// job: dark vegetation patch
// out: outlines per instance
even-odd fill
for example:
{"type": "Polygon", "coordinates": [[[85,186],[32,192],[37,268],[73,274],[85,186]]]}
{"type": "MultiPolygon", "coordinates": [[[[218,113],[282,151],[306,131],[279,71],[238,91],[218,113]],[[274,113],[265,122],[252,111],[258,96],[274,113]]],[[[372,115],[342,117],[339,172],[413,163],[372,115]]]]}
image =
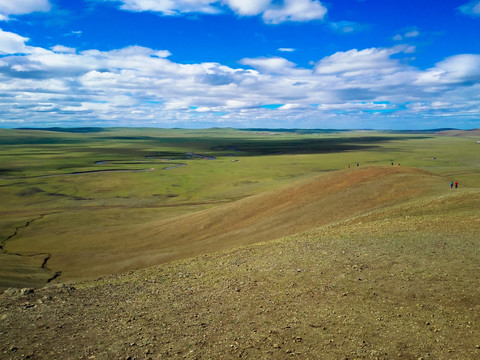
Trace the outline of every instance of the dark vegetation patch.
{"type": "Polygon", "coordinates": [[[176,194],[153,194],[153,196],[161,198],[174,198],[180,196],[176,194]]]}
{"type": "Polygon", "coordinates": [[[35,195],[40,193],[44,193],[45,191],[37,187],[30,187],[30,188],[22,190],[16,194],[19,196],[26,197],[35,195]]]}
{"type": "Polygon", "coordinates": [[[184,152],[166,151],[159,151],[145,156],[145,158],[150,159],[176,159],[174,160],[181,159],[185,159],[186,157],[185,153],[184,152]]]}
{"type": "Polygon", "coordinates": [[[107,129],[99,127],[89,127],[67,128],[55,127],[51,127],[49,128],[19,128],[16,130],[26,130],[47,131],[55,132],[72,133],[95,133],[100,132],[107,131],[107,129]]]}
{"type": "Polygon", "coordinates": [[[18,172],[18,170],[16,169],[0,169],[0,175],[9,175],[7,174],[18,172]]]}
{"type": "Polygon", "coordinates": [[[212,147],[211,150],[216,151],[229,151],[233,150],[244,153],[241,155],[261,155],[284,154],[304,154],[327,153],[361,150],[369,150],[378,148],[378,144],[399,139],[397,137],[387,136],[366,136],[364,137],[349,137],[309,139],[251,139],[243,140],[239,142],[238,139],[232,140],[236,142],[212,147]]]}
{"type": "Polygon", "coordinates": [[[111,140],[118,140],[137,141],[151,141],[158,140],[158,138],[149,136],[116,136],[112,137],[103,137],[100,139],[111,140]]]}
{"type": "Polygon", "coordinates": [[[77,196],[67,195],[69,194],[55,193],[47,193],[48,196],[58,197],[69,198],[76,200],[93,200],[93,198],[86,198],[77,196]]]}
{"type": "Polygon", "coordinates": [[[44,145],[75,144],[88,142],[88,140],[79,138],[75,139],[71,138],[43,137],[37,137],[13,136],[11,137],[0,137],[0,145],[44,145]]]}
{"type": "Polygon", "coordinates": [[[328,129],[280,129],[258,128],[247,128],[245,129],[241,129],[241,131],[255,132],[259,132],[282,133],[305,134],[322,134],[341,133],[350,132],[351,130],[328,129]]]}

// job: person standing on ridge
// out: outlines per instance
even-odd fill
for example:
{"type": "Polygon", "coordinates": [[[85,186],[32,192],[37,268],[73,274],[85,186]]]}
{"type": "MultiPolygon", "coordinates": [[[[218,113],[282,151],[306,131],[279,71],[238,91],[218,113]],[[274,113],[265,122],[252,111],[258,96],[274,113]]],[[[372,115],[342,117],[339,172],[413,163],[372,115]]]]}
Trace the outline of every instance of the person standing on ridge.
{"type": "Polygon", "coordinates": [[[451,190],[453,188],[454,184],[453,180],[452,182],[451,180],[450,186],[451,190]]]}
{"type": "Polygon", "coordinates": [[[458,188],[458,181],[455,181],[455,188],[458,188]]]}

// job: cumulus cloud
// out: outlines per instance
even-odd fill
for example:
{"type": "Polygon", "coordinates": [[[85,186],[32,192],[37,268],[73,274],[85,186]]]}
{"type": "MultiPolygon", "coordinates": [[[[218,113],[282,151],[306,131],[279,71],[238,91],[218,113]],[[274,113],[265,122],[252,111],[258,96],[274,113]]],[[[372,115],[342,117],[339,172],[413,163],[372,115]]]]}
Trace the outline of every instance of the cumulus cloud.
{"type": "Polygon", "coordinates": [[[274,0],[166,0],[102,0],[105,1],[121,3],[120,8],[124,10],[137,12],[146,11],[156,12],[167,16],[191,13],[216,14],[221,13],[226,8],[238,15],[245,16],[250,16],[261,15],[266,23],[277,24],[284,22],[302,22],[323,19],[327,11],[319,0],[285,0],[280,3],[274,0]]]}
{"type": "Polygon", "coordinates": [[[463,54],[450,57],[436,64],[434,68],[429,69],[419,76],[417,82],[421,84],[433,84],[437,85],[454,84],[463,84],[467,85],[480,82],[480,55],[476,54],[463,54]]]}
{"type": "Polygon", "coordinates": [[[475,0],[463,5],[458,8],[463,14],[471,16],[476,17],[480,16],[480,1],[476,0],[475,0]]]}
{"type": "Polygon", "coordinates": [[[345,34],[348,34],[360,31],[366,29],[368,26],[354,22],[350,21],[339,21],[337,22],[330,22],[329,25],[330,29],[331,29],[337,32],[345,34]]]}
{"type": "Polygon", "coordinates": [[[121,4],[121,9],[138,12],[147,11],[158,12],[165,15],[176,15],[184,13],[203,13],[210,14],[219,13],[219,8],[213,5],[216,1],[206,0],[132,0],[118,0],[121,4]]]}
{"type": "Polygon", "coordinates": [[[0,28],[0,55],[26,53],[28,52],[27,46],[25,44],[29,39],[14,33],[4,31],[0,28]]]}
{"type": "Polygon", "coordinates": [[[49,0],[0,0],[0,20],[7,20],[9,15],[19,15],[26,14],[34,12],[45,12],[50,10],[51,6],[49,0]]]}
{"type": "Polygon", "coordinates": [[[412,38],[416,38],[416,37],[420,36],[420,32],[416,29],[412,29],[404,32],[400,34],[397,34],[392,38],[396,41],[401,41],[412,38]]]}
{"type": "Polygon", "coordinates": [[[76,53],[76,49],[74,48],[68,47],[61,45],[56,45],[51,48],[54,52],[61,53],[65,53],[74,54],[76,53]]]}
{"type": "Polygon", "coordinates": [[[472,118],[480,116],[480,54],[461,54],[447,58],[426,71],[407,65],[407,47],[356,49],[335,53],[318,60],[312,68],[302,67],[282,57],[244,58],[236,68],[213,62],[183,64],[170,60],[170,51],[136,46],[108,51],[92,50],[79,51],[59,44],[48,49],[26,45],[28,39],[18,34],[0,31],[0,111],[3,121],[24,121],[23,126],[31,126],[40,120],[45,127],[50,122],[107,125],[194,126],[192,122],[215,126],[266,126],[280,120],[285,127],[290,120],[295,126],[322,127],[321,121],[335,121],[336,126],[341,127],[344,121],[363,121],[370,116],[384,119],[388,125],[388,116],[400,116],[413,119],[437,117],[442,114],[472,118]]]}
{"type": "Polygon", "coordinates": [[[278,48],[277,50],[281,52],[294,52],[297,50],[294,48],[278,48]]]}
{"type": "Polygon", "coordinates": [[[244,65],[247,65],[260,70],[266,73],[283,73],[288,72],[295,67],[295,64],[281,57],[272,57],[270,58],[248,58],[242,59],[240,63],[244,65]]]}
{"type": "Polygon", "coordinates": [[[317,0],[284,0],[283,6],[275,6],[273,5],[263,13],[263,18],[266,23],[276,24],[289,21],[292,22],[302,22],[314,20],[319,20],[323,19],[327,12],[327,9],[317,0]]]}
{"type": "Polygon", "coordinates": [[[272,0],[225,0],[224,3],[228,5],[234,12],[240,15],[257,15],[261,13],[266,10],[269,6],[272,0]]]}
{"type": "Polygon", "coordinates": [[[315,70],[317,74],[337,74],[341,73],[344,76],[356,76],[362,73],[369,72],[389,72],[396,71],[399,66],[398,60],[391,58],[391,55],[398,53],[406,49],[403,47],[398,47],[394,48],[372,48],[359,51],[356,48],[345,52],[338,52],[319,61],[316,65],[315,70]]]}

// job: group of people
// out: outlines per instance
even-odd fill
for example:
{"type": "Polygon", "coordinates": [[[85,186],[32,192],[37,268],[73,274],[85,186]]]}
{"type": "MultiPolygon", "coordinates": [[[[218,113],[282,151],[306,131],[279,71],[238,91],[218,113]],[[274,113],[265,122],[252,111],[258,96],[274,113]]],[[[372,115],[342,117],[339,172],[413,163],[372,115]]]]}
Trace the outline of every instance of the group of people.
{"type": "Polygon", "coordinates": [[[458,181],[453,182],[452,180],[450,184],[451,190],[455,185],[455,188],[458,188],[458,181]]]}

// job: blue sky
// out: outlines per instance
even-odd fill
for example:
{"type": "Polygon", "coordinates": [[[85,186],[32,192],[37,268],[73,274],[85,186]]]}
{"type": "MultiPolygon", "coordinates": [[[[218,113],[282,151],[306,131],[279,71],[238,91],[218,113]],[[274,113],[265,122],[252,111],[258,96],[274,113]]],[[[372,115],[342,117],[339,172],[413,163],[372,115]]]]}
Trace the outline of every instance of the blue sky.
{"type": "Polygon", "coordinates": [[[0,0],[0,127],[101,126],[220,127],[425,129],[447,127],[470,129],[480,126],[480,0],[417,0],[389,1],[381,0],[69,0],[0,0]]]}

